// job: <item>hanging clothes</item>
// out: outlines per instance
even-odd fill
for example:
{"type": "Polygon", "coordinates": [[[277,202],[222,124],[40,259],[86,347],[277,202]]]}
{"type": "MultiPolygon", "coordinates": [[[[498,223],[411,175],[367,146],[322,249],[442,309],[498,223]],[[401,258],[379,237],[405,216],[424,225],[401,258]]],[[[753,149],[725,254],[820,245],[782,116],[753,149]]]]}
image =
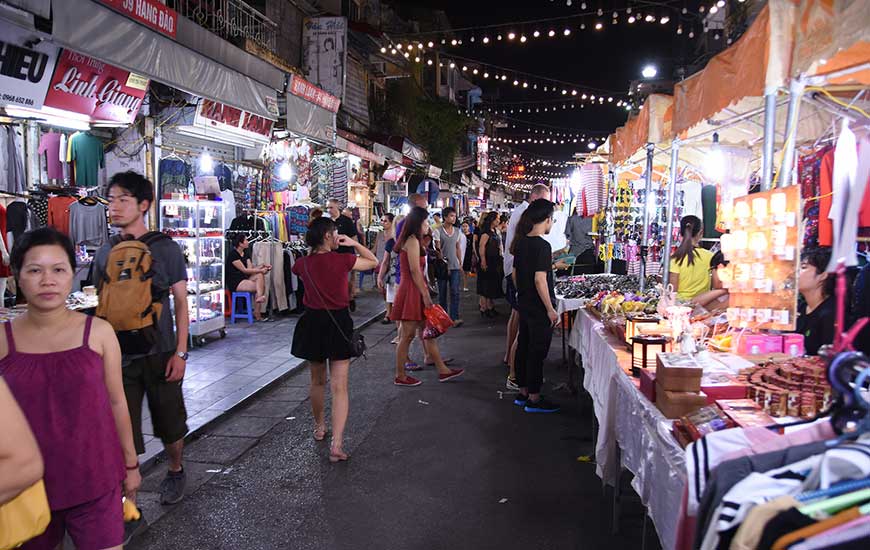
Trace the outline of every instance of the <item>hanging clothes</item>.
{"type": "Polygon", "coordinates": [[[159,178],[159,193],[161,197],[174,193],[179,194],[188,194],[191,177],[191,166],[184,161],[178,158],[164,158],[160,160],[158,168],[159,178]]]}
{"type": "Polygon", "coordinates": [[[283,311],[288,309],[287,293],[284,281],[283,264],[283,248],[280,242],[256,242],[253,247],[252,258],[253,265],[271,265],[272,269],[266,274],[265,287],[266,302],[262,304],[261,311],[266,312],[268,306],[276,310],[283,311]]]}
{"type": "Polygon", "coordinates": [[[84,245],[97,248],[108,242],[108,234],[107,211],[106,206],[100,203],[92,205],[86,205],[79,201],[73,201],[69,207],[69,234],[74,245],[84,245]]]}
{"type": "Polygon", "coordinates": [[[61,141],[64,135],[56,132],[47,132],[42,135],[39,142],[38,153],[45,163],[48,178],[53,179],[63,179],[64,175],[63,166],[61,162],[61,141]]]}
{"type": "Polygon", "coordinates": [[[334,159],[329,185],[329,198],[337,201],[342,205],[346,205],[348,200],[348,179],[347,164],[344,159],[334,159]]]}
{"type": "Polygon", "coordinates": [[[28,212],[27,203],[22,200],[17,200],[10,203],[7,208],[7,232],[12,233],[13,237],[13,245],[28,228],[28,212]]]}
{"type": "Polygon", "coordinates": [[[76,202],[75,198],[65,196],[51,197],[47,202],[48,208],[47,224],[65,235],[69,236],[70,232],[70,212],[69,208],[72,203],[76,202]]]}
{"type": "Polygon", "coordinates": [[[20,194],[25,192],[25,173],[22,155],[21,139],[13,125],[1,125],[0,130],[0,190],[20,194]]]}
{"type": "MultiPolygon", "coordinates": [[[[0,238],[2,238],[7,252],[11,251],[10,248],[7,236],[7,209],[0,203],[0,238]]],[[[12,274],[10,266],[0,261],[0,278],[10,277],[12,274]]]]}
{"type": "Polygon", "coordinates": [[[74,163],[76,185],[80,187],[96,187],[99,183],[99,169],[105,167],[105,163],[103,143],[97,137],[85,132],[76,132],[69,140],[69,160],[74,163]]]}

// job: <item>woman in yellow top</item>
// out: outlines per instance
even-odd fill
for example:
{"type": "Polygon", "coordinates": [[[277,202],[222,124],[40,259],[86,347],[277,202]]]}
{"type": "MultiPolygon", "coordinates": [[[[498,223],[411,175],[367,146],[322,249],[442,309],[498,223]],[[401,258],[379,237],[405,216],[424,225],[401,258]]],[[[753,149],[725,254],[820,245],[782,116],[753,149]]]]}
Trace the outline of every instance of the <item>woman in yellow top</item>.
{"type": "Polygon", "coordinates": [[[672,257],[669,270],[669,282],[677,292],[679,299],[685,301],[691,300],[700,294],[710,290],[710,263],[712,256],[711,252],[698,246],[701,240],[703,227],[700,219],[695,216],[689,215],[682,218],[680,225],[680,233],[682,237],[682,241],[672,257]]]}

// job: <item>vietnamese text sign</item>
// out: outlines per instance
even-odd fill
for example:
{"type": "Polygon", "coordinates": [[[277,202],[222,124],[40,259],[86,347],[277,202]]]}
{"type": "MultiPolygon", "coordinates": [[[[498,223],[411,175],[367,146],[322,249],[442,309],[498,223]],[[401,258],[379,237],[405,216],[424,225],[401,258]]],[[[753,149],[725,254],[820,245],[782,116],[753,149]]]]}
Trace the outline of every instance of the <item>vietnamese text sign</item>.
{"type": "Polygon", "coordinates": [[[317,17],[305,19],[303,27],[302,45],[303,67],[307,78],[326,91],[342,100],[344,99],[344,91],[346,64],[347,20],[343,17],[317,17]]]}
{"type": "Polygon", "coordinates": [[[93,121],[108,121],[126,123],[132,123],[141,105],[146,92],[148,80],[144,78],[90,57],[68,50],[64,50],[58,62],[45,99],[45,106],[86,115],[93,121]]]}
{"type": "Polygon", "coordinates": [[[42,107],[58,56],[59,48],[44,41],[29,47],[25,46],[35,37],[34,33],[25,30],[0,19],[0,105],[6,105],[38,109],[42,107]]]}
{"type": "Polygon", "coordinates": [[[177,13],[157,0],[99,0],[104,4],[134,20],[162,34],[172,38],[176,37],[178,18],[177,13]]]}
{"type": "Polygon", "coordinates": [[[302,78],[297,75],[293,75],[290,83],[289,90],[292,94],[302,98],[334,113],[338,111],[340,104],[340,99],[336,97],[302,78]]]}
{"type": "Polygon", "coordinates": [[[203,98],[197,108],[194,120],[194,126],[205,128],[216,128],[256,139],[270,138],[274,121],[213,100],[203,98]]]}

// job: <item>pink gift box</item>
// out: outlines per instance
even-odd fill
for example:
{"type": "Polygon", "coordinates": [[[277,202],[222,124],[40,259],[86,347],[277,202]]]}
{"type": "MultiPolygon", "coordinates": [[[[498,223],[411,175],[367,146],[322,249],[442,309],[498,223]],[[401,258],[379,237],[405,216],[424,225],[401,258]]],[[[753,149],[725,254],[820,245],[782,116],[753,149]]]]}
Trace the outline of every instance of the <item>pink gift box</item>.
{"type": "Polygon", "coordinates": [[[783,334],[783,347],[782,352],[794,356],[801,356],[805,354],[804,335],[795,333],[783,334]]]}
{"type": "Polygon", "coordinates": [[[766,335],[764,338],[765,345],[764,343],[763,353],[783,353],[783,335],[766,335]]]}
{"type": "Polygon", "coordinates": [[[744,334],[739,341],[738,354],[743,355],[757,355],[765,353],[767,336],[760,334],[744,334]]]}

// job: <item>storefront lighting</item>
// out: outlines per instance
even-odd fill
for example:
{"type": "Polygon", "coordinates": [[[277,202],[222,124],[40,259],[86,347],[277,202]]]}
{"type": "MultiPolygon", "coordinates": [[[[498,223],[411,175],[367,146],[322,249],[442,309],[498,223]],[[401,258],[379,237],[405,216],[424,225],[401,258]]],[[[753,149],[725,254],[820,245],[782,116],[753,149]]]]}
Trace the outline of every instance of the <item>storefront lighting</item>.
{"type": "Polygon", "coordinates": [[[293,175],[293,169],[291,165],[286,160],[279,165],[278,172],[279,179],[282,181],[290,181],[293,175]]]}
{"type": "Polygon", "coordinates": [[[212,173],[214,164],[212,156],[207,151],[203,151],[199,159],[199,169],[204,172],[212,173]]]}
{"type": "Polygon", "coordinates": [[[713,133],[713,142],[710,149],[707,154],[705,160],[705,172],[708,178],[713,182],[721,182],[725,174],[726,168],[726,160],[724,152],[719,144],[719,137],[718,133],[713,133]]]}
{"type": "Polygon", "coordinates": [[[44,107],[39,110],[14,107],[9,106],[5,108],[6,113],[9,117],[35,119],[42,123],[53,126],[71,129],[86,131],[90,129],[90,124],[85,116],[56,109],[49,107],[44,107]],[[80,116],[83,118],[74,118],[74,116],[80,116]]]}
{"type": "Polygon", "coordinates": [[[647,79],[651,79],[657,77],[657,69],[654,65],[648,64],[642,69],[642,73],[643,78],[647,79]]]}

